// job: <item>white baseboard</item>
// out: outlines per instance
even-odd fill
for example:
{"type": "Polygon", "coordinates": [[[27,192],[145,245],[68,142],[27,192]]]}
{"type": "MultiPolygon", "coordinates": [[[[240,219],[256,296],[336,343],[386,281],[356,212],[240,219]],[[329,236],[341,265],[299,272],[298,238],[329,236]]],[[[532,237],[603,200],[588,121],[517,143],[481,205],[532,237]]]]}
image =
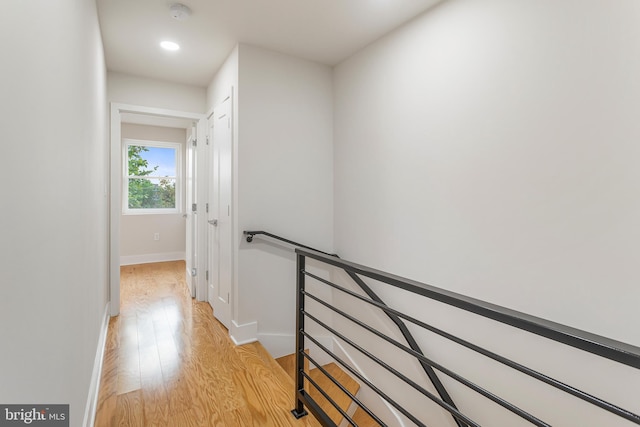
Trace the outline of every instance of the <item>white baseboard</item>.
{"type": "Polygon", "coordinates": [[[291,354],[295,352],[295,336],[292,334],[272,334],[258,333],[257,338],[273,358],[277,358],[291,354]]]}
{"type": "Polygon", "coordinates": [[[235,344],[238,345],[246,344],[257,341],[258,331],[258,326],[257,322],[253,322],[241,325],[238,325],[234,320],[231,323],[230,337],[235,344]]]}
{"type": "MultiPolygon", "coordinates": [[[[256,336],[260,342],[270,354],[273,358],[277,358],[292,354],[296,351],[296,337],[292,334],[270,334],[260,333],[256,336]]],[[[320,365],[324,365],[332,361],[331,357],[312,342],[307,340],[305,346],[309,351],[310,356],[314,358],[320,365]]],[[[330,351],[333,351],[333,345],[334,341],[331,336],[314,336],[314,338],[330,351]]]]}
{"type": "Polygon", "coordinates": [[[160,262],[171,261],[184,260],[186,259],[185,252],[165,252],[167,253],[144,254],[138,255],[120,256],[120,266],[127,265],[142,264],[160,262]]]}
{"type": "Polygon", "coordinates": [[[106,341],[110,316],[110,305],[108,302],[105,307],[94,363],[87,401],[85,409],[84,419],[82,423],[83,427],[93,427],[95,422],[95,417],[97,408],[100,382],[103,364],[106,341]]]}

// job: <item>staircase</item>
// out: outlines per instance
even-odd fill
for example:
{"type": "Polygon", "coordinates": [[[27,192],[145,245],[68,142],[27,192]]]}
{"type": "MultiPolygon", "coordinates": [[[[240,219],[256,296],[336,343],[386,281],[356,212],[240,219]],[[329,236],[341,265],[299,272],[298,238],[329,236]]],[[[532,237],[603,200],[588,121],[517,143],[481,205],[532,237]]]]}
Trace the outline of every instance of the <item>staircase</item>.
{"type": "MultiPolygon", "coordinates": [[[[344,412],[351,416],[355,424],[359,427],[370,427],[380,426],[369,415],[355,404],[350,397],[334,384],[320,369],[316,368],[309,370],[309,363],[305,358],[305,371],[309,373],[310,377],[319,385],[344,412]]],[[[336,425],[341,426],[347,426],[351,425],[335,407],[316,389],[312,385],[306,384],[305,388],[311,396],[321,407],[336,425]]],[[[330,363],[322,367],[352,394],[356,397],[359,390],[360,385],[335,363],[330,363]]],[[[276,361],[295,382],[295,354],[291,354],[276,359],[276,361]]]]}
{"type": "MultiPolygon", "coordinates": [[[[437,405],[459,426],[481,426],[480,422],[458,408],[438,376],[444,376],[464,387],[475,396],[490,400],[493,404],[491,417],[517,417],[535,426],[567,425],[565,418],[569,413],[582,426],[581,420],[593,418],[584,414],[582,405],[587,404],[601,416],[614,416],[640,426],[640,413],[611,402],[622,400],[625,388],[619,387],[612,368],[611,389],[622,393],[619,397],[612,393],[606,400],[507,357],[497,350],[491,350],[442,328],[386,305],[366,281],[374,281],[388,292],[399,292],[402,297],[435,302],[467,313],[466,315],[499,323],[524,337],[535,335],[551,341],[559,352],[577,352],[588,357],[597,356],[620,367],[640,369],[640,347],[524,313],[352,262],[264,231],[245,231],[247,242],[251,242],[256,234],[296,247],[296,354],[300,355],[308,341],[318,346],[328,358],[343,363],[333,351],[323,345],[305,325],[305,320],[309,319],[338,340],[342,341],[415,390],[415,396],[437,405]],[[454,370],[455,366],[448,366],[429,358],[420,348],[407,324],[421,334],[432,334],[455,346],[451,350],[471,351],[484,362],[493,361],[517,374],[577,399],[567,399],[561,410],[555,410],[555,397],[546,394],[530,404],[531,408],[523,409],[507,399],[508,391],[501,396],[490,391],[492,376],[487,376],[487,384],[477,384],[454,370]],[[425,384],[418,383],[378,357],[378,348],[364,348],[357,339],[332,326],[354,325],[392,345],[419,364],[430,381],[425,384]],[[385,314],[397,327],[397,331],[387,334],[345,311],[323,298],[318,289],[328,290],[337,298],[347,297],[385,314]],[[343,276],[335,283],[306,269],[307,260],[332,270],[342,271],[353,280],[345,285],[343,276]],[[316,308],[331,310],[341,320],[329,326],[305,302],[312,302],[316,308]],[[314,289],[308,288],[307,281],[314,283],[314,289]],[[431,384],[437,393],[429,390],[431,384]]],[[[278,367],[282,375],[295,384],[294,416],[304,419],[305,407],[315,414],[326,425],[344,427],[348,424],[356,426],[384,425],[377,414],[369,410],[371,418],[355,410],[359,385],[352,378],[347,393],[335,387],[328,377],[348,376],[332,363],[311,371],[308,366],[304,366],[304,375],[296,375],[293,354],[277,360],[289,373],[278,367]],[[329,388],[325,395],[341,409],[335,410],[320,391],[329,388]]],[[[424,409],[421,401],[411,401],[411,409],[393,399],[385,389],[388,383],[383,376],[368,378],[349,368],[350,374],[368,387],[365,391],[377,394],[387,404],[416,425],[424,426],[424,409]]],[[[478,332],[472,328],[464,334],[471,336],[478,332]]],[[[313,357],[301,357],[309,360],[316,366],[313,357]]],[[[567,361],[574,355],[566,353],[567,361]]],[[[574,367],[580,370],[584,363],[574,367]]],[[[478,413],[486,418],[488,413],[478,413]]],[[[574,366],[567,362],[567,368],[574,366]]]]}

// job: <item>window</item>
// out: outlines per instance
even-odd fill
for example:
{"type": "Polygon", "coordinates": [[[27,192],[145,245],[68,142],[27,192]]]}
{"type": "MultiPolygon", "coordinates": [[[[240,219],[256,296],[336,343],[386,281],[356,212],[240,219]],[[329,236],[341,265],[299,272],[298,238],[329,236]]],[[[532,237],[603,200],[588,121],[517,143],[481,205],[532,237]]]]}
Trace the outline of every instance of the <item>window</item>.
{"type": "Polygon", "coordinates": [[[181,178],[180,174],[181,144],[175,143],[129,140],[124,140],[124,170],[123,213],[128,214],[179,213],[181,204],[181,178]]]}

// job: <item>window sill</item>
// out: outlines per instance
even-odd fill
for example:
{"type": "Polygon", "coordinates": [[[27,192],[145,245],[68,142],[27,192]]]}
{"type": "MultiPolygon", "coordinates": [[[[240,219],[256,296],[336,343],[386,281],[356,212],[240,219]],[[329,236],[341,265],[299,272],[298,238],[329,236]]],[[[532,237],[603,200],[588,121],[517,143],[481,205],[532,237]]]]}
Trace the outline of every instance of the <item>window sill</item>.
{"type": "Polygon", "coordinates": [[[137,210],[123,210],[121,215],[130,215],[134,216],[139,215],[177,215],[182,214],[182,211],[177,209],[141,209],[137,210]]]}

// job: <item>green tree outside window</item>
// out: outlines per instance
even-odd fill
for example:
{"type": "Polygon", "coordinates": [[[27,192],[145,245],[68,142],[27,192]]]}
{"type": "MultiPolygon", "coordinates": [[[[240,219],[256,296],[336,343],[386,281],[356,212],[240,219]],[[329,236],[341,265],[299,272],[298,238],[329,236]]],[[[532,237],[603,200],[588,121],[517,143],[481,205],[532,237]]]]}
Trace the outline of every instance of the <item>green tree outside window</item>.
{"type": "MultiPolygon", "coordinates": [[[[148,161],[143,154],[149,152],[149,147],[142,145],[136,145],[130,144],[127,146],[128,168],[128,200],[127,205],[129,209],[176,209],[176,182],[175,171],[172,177],[158,175],[159,165],[150,166],[148,161]]],[[[171,148],[164,148],[156,147],[156,149],[163,150],[176,150],[171,148]]]]}

